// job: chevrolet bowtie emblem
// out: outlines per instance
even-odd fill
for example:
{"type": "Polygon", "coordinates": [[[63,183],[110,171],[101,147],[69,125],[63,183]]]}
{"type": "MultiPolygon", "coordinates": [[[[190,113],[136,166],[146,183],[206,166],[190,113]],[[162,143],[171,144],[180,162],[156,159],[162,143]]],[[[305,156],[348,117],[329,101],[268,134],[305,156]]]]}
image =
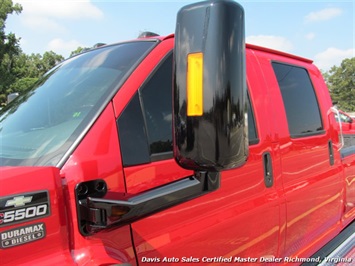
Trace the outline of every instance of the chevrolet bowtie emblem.
{"type": "Polygon", "coordinates": [[[24,206],[26,203],[30,203],[32,200],[32,196],[24,197],[26,196],[17,196],[12,199],[7,201],[5,205],[5,207],[9,207],[12,206],[17,207],[24,206]]]}

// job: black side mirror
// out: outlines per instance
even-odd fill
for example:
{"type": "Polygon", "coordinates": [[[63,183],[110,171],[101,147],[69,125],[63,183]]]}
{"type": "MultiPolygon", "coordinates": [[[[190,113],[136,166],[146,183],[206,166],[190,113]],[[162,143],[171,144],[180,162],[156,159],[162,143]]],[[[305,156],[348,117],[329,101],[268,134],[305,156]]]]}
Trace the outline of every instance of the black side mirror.
{"type": "Polygon", "coordinates": [[[197,3],[183,7],[178,14],[175,35],[174,62],[174,137],[174,155],[176,160],[182,167],[198,171],[218,171],[238,167],[246,161],[248,150],[246,95],[245,41],[244,18],[244,9],[234,1],[222,0],[216,0],[197,3]]]}

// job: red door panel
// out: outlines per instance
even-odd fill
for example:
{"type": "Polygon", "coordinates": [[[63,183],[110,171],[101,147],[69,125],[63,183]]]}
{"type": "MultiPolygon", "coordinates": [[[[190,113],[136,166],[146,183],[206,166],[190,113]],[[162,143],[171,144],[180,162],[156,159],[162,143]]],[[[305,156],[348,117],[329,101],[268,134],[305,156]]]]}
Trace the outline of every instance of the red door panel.
{"type": "MultiPolygon", "coordinates": [[[[319,85],[317,80],[312,80],[314,69],[311,65],[290,59],[275,55],[271,58],[269,53],[258,52],[258,57],[268,84],[275,91],[271,95],[274,118],[273,129],[280,145],[282,177],[286,202],[286,235],[285,252],[281,256],[302,257],[309,257],[339,232],[340,217],[342,209],[342,188],[338,157],[334,156],[335,164],[331,164],[331,149],[335,149],[329,129],[328,117],[321,114],[327,114],[327,110],[321,108],[326,108],[322,102],[326,103],[329,99],[324,95],[319,95],[317,90],[313,91],[319,103],[319,113],[322,125],[322,131],[291,137],[289,129],[289,121],[286,114],[285,105],[271,62],[282,62],[282,64],[296,68],[300,71],[307,71],[312,83],[319,85]]],[[[296,118],[301,122],[305,120],[304,116],[296,118]]],[[[291,70],[282,80],[290,77],[291,70]]],[[[302,93],[295,93],[296,97],[302,97],[302,93]]]]}
{"type": "Polygon", "coordinates": [[[181,262],[185,259],[192,257],[204,263],[204,257],[219,257],[230,258],[239,257],[278,256],[278,244],[280,240],[279,211],[278,193],[273,189],[266,188],[263,179],[262,153],[263,149],[259,146],[251,148],[251,155],[247,164],[240,169],[223,172],[221,179],[221,186],[219,190],[148,217],[132,224],[133,237],[139,262],[144,262],[146,258],[158,258],[162,263],[165,257],[170,258],[174,257],[181,262]]]}
{"type": "Polygon", "coordinates": [[[334,234],[338,228],[341,211],[341,181],[338,169],[330,167],[327,143],[327,136],[319,136],[301,140],[291,140],[288,148],[282,150],[282,157],[283,177],[285,188],[285,195],[287,203],[286,256],[305,256],[306,254],[297,250],[298,245],[306,248],[308,256],[310,251],[315,249],[314,244],[329,233],[334,234]]]}

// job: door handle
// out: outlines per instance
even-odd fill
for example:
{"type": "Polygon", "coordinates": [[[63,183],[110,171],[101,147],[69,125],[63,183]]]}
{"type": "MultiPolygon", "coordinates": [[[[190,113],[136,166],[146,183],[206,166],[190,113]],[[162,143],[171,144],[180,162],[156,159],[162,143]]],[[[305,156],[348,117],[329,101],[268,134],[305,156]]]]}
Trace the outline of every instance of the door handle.
{"type": "Polygon", "coordinates": [[[109,193],[106,196],[107,187],[106,183],[102,180],[91,181],[78,184],[76,188],[76,192],[78,212],[78,217],[80,232],[84,235],[90,235],[104,229],[116,226],[120,226],[131,223],[152,214],[214,191],[220,187],[220,173],[198,172],[193,176],[188,177],[148,191],[124,200],[116,199],[123,196],[121,194],[109,193]],[[95,191],[97,187],[102,188],[99,193],[95,191]]]}
{"type": "Polygon", "coordinates": [[[331,166],[334,165],[334,152],[333,145],[331,140],[329,140],[328,143],[329,159],[329,162],[331,166]]]}
{"type": "Polygon", "coordinates": [[[271,156],[269,152],[264,152],[262,156],[264,172],[264,182],[266,187],[268,187],[268,188],[273,186],[273,176],[272,161],[271,156]]]}

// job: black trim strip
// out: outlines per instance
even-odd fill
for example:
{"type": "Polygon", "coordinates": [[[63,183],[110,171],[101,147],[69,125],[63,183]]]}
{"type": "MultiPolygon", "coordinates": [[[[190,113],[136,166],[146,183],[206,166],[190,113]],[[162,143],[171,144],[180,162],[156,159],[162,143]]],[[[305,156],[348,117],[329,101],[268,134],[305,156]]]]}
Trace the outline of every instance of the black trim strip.
{"type": "Polygon", "coordinates": [[[296,139],[301,138],[313,136],[321,135],[326,133],[326,131],[322,129],[323,130],[321,130],[314,132],[310,132],[299,134],[290,134],[290,136],[292,139],[296,139]]]}
{"type": "Polygon", "coordinates": [[[156,162],[158,161],[172,159],[173,157],[173,151],[169,151],[167,152],[155,153],[150,156],[151,160],[151,162],[156,162]]]}

